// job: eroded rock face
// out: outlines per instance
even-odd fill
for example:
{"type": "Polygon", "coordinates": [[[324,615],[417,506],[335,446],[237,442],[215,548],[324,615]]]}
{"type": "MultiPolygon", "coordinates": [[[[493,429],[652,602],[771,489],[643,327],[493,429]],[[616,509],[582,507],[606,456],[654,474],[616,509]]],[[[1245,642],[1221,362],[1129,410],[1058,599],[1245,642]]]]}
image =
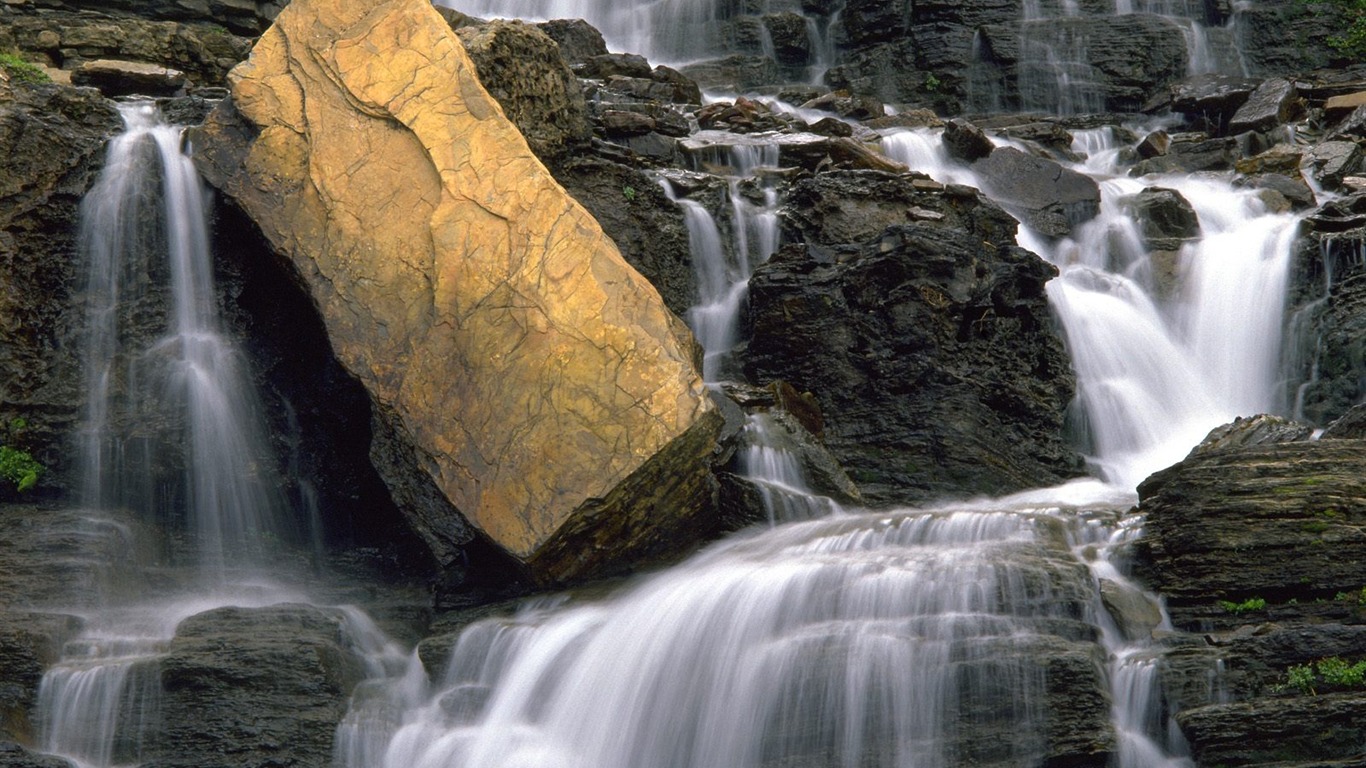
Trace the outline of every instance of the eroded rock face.
{"type": "Polygon", "coordinates": [[[104,141],[121,128],[117,110],[92,91],[58,86],[3,82],[0,76],[0,152],[6,159],[0,166],[0,371],[0,420],[26,419],[22,446],[48,467],[39,489],[66,486],[72,466],[69,436],[73,433],[83,401],[81,368],[76,337],[83,316],[77,291],[80,261],[77,242],[79,204],[102,166],[104,141]]]}
{"type": "Polygon", "coordinates": [[[236,110],[222,109],[208,122],[201,165],[212,181],[238,200],[304,280],[328,327],[337,358],[368,388],[375,405],[377,466],[438,558],[450,564],[473,535],[466,518],[487,538],[522,560],[543,581],[574,578],[667,545],[669,533],[687,538],[706,532],[698,521],[712,490],[706,464],[720,423],[695,371],[693,338],[648,283],[626,264],[596,222],[555,183],[477,79],[471,62],[443,19],[422,0],[299,0],[284,11],[232,79],[236,110]]]}
{"type": "Polygon", "coordinates": [[[1001,493],[1056,482],[1081,472],[1080,460],[1063,438],[1063,415],[1075,384],[1060,338],[1051,326],[1043,287],[1055,270],[1036,256],[1013,245],[1016,221],[970,188],[948,187],[923,177],[866,171],[825,173],[795,184],[783,213],[789,243],[755,272],[750,284],[748,320],[750,340],[742,357],[750,380],[782,379],[816,396],[825,419],[824,441],[871,503],[907,502],[946,496],[1001,493]]]}

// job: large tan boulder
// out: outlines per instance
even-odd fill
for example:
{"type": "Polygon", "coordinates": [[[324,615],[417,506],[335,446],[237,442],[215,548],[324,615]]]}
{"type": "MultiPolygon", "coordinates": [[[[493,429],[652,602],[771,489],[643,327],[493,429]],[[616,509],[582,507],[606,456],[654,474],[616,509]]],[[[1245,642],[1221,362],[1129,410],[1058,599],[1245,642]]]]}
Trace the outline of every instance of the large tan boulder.
{"type": "Polygon", "coordinates": [[[234,107],[219,108],[199,137],[201,169],[253,217],[273,246],[293,264],[319,308],[338,358],[369,390],[376,409],[376,463],[412,522],[441,560],[453,562],[470,535],[456,509],[487,538],[525,563],[539,582],[563,581],[609,570],[704,531],[713,486],[707,465],[721,423],[697,373],[693,338],[648,282],[626,264],[592,217],[555,182],[480,82],[458,39],[426,0],[294,0],[260,39],[250,59],[231,74],[234,107]]]}

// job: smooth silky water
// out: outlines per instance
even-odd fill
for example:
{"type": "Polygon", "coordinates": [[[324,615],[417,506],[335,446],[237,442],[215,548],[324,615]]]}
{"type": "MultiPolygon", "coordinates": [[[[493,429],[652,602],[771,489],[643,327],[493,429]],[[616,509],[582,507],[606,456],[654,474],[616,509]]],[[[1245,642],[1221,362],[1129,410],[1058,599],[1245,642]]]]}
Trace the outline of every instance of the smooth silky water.
{"type": "MultiPolygon", "coordinates": [[[[84,348],[87,394],[81,437],[84,515],[92,542],[118,538],[95,594],[72,594],[71,603],[47,608],[80,616],[85,627],[42,678],[34,717],[40,750],[66,757],[82,768],[137,765],[150,756],[146,745],[160,718],[160,660],[182,619],[223,606],[257,607],[286,602],[311,602],[286,563],[307,564],[312,519],[296,526],[277,491],[262,411],[242,354],[219,315],[206,215],[207,193],[182,145],[181,128],[165,124],[150,103],[128,103],[119,107],[126,127],[108,146],[105,169],[83,203],[81,214],[87,312],[84,348]],[[172,541],[158,545],[148,541],[144,530],[160,526],[172,541]]],[[[347,638],[381,675],[391,650],[374,624],[354,609],[344,609],[347,638]]]]}
{"type": "MultiPolygon", "coordinates": [[[[796,461],[765,436],[773,426],[762,413],[748,422],[743,468],[767,497],[773,525],[743,531],[671,569],[636,581],[606,599],[540,598],[510,617],[478,621],[460,634],[441,678],[431,679],[416,656],[388,640],[363,613],[346,614],[372,678],[358,688],[337,735],[335,763],[354,768],[559,768],[743,768],[747,766],[951,766],[988,760],[1004,765],[1038,764],[1048,678],[1032,650],[1059,641],[1097,644],[1106,660],[1117,765],[1127,768],[1189,765],[1157,684],[1160,655],[1150,632],[1164,626],[1158,601],[1126,577],[1122,554],[1143,521],[1126,515],[1137,480],[1177,460],[1210,428],[1239,415],[1278,409],[1279,330],[1292,217],[1267,213],[1256,196],[1216,180],[1169,177],[1127,180],[1113,166],[1113,133],[1081,132],[1076,149],[1090,158],[1077,168],[1102,180],[1102,215],[1060,243],[1021,233],[1020,242],[1060,267],[1048,291],[1076,366],[1087,451],[1098,478],[996,500],[870,513],[811,498],[796,461]],[[1122,198],[1150,185],[1178,188],[1197,209],[1204,235],[1169,263],[1156,265],[1140,246],[1122,198]],[[1101,583],[1151,604],[1149,624],[1115,621],[1099,599],[1101,583]],[[988,755],[977,733],[992,726],[988,755]]],[[[90,767],[138,762],[138,724],[157,715],[157,692],[144,673],[181,618],[217,604],[264,604],[280,598],[278,588],[237,589],[225,574],[218,594],[90,611],[91,627],[46,678],[40,715],[46,747],[90,767]]],[[[689,317],[707,352],[706,380],[727,379],[749,275],[777,247],[777,193],[761,185],[761,204],[739,190],[754,170],[779,165],[780,158],[746,147],[730,160],[726,202],[718,211],[682,198],[702,300],[689,317]]],[[[623,8],[587,1],[516,14],[491,5],[463,9],[476,14],[587,18],[604,29],[615,49],[643,51],[665,60],[696,58],[696,50],[646,38],[666,26],[640,14],[669,2],[623,8]]],[[[885,135],[886,153],[945,182],[974,183],[971,171],[950,161],[932,130],[885,135]]],[[[269,530],[270,522],[228,515],[233,522],[197,528],[194,537],[207,546],[202,572],[222,574],[225,549],[252,550],[250,531],[269,530]]],[[[90,416],[92,447],[106,417],[95,403],[90,416]]],[[[703,24],[716,10],[685,3],[703,24]]],[[[110,451],[90,448],[91,461],[109,463],[110,451]]]]}
{"type": "MultiPolygon", "coordinates": [[[[515,616],[478,621],[462,633],[440,678],[429,680],[415,654],[382,696],[387,717],[362,740],[345,730],[337,762],[358,768],[522,768],[679,768],[813,766],[934,768],[967,764],[1034,765],[1042,759],[1048,678],[1034,651],[1058,642],[1095,643],[1105,660],[1115,764],[1121,768],[1178,768],[1192,764],[1160,690],[1161,650],[1152,633],[1170,628],[1158,599],[1128,577],[1123,553],[1142,532],[1142,519],[1130,515],[1136,482],[1183,457],[1209,430],[1238,416],[1281,409],[1279,368],[1285,284],[1296,217],[1268,212],[1258,196],[1217,179],[1168,176],[1129,179],[1116,166],[1116,131],[1099,128],[1076,136],[1077,170],[1099,179],[1103,213],[1062,241],[1048,241],[1022,229],[1019,241],[1060,268],[1048,291],[1076,368],[1086,451],[1097,478],[993,500],[889,511],[842,509],[825,498],[789,516],[781,499],[812,498],[795,460],[763,435],[772,426],[762,413],[748,421],[743,468],[757,487],[782,494],[769,508],[775,525],[741,532],[682,564],[593,602],[564,598],[530,602],[515,616]],[[1147,254],[1124,199],[1150,185],[1177,189],[1194,205],[1204,234],[1173,257],[1147,254]],[[1140,618],[1112,616],[1100,597],[1102,587],[1141,606],[1140,618]]],[[[708,355],[708,380],[724,378],[750,271],[768,256],[747,252],[734,233],[750,231],[746,210],[679,199],[692,239],[702,303],[689,315],[708,355]]],[[[945,182],[977,184],[971,170],[949,160],[934,130],[889,132],[882,141],[888,155],[945,182]]],[[[768,216],[781,202],[772,196],[762,208],[768,216]]],[[[732,176],[729,201],[740,198],[732,176]]]]}

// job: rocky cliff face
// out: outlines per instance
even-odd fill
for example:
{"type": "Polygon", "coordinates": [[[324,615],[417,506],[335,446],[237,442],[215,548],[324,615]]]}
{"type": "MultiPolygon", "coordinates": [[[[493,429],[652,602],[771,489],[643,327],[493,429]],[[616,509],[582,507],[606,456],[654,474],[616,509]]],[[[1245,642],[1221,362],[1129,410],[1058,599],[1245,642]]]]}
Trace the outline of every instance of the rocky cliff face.
{"type": "Polygon", "coordinates": [[[81,389],[81,363],[75,338],[84,314],[78,292],[80,282],[77,225],[79,206],[102,164],[104,141],[122,125],[115,109],[95,93],[59,86],[8,82],[0,72],[0,148],[7,159],[0,171],[0,371],[0,421],[22,418],[29,423],[17,442],[50,468],[42,483],[52,489],[69,485],[71,438],[85,397],[81,389]]]}
{"type": "Polygon", "coordinates": [[[591,217],[556,185],[480,84],[461,46],[435,11],[422,2],[327,3],[303,1],[284,11],[234,80],[234,101],[246,124],[221,111],[203,135],[214,148],[203,168],[257,220],[269,240],[293,263],[325,319],[338,358],[368,387],[375,403],[380,470],[435,553],[449,563],[477,531],[523,560],[543,580],[568,579],[621,553],[650,548],[665,529],[680,534],[711,494],[707,460],[719,425],[694,370],[692,337],[643,278],[628,267],[591,217]]]}
{"type": "Polygon", "coordinates": [[[759,269],[751,282],[748,318],[749,342],[743,355],[746,372],[756,380],[780,378],[815,394],[825,418],[826,441],[871,502],[906,502],[953,495],[1000,494],[1080,474],[1080,458],[1063,441],[1062,416],[1074,390],[1070,366],[1049,316],[1043,285],[1056,271],[1034,255],[1011,244],[1017,223],[999,207],[967,187],[949,187],[926,178],[873,171],[829,172],[796,184],[783,211],[793,241],[759,269]]]}

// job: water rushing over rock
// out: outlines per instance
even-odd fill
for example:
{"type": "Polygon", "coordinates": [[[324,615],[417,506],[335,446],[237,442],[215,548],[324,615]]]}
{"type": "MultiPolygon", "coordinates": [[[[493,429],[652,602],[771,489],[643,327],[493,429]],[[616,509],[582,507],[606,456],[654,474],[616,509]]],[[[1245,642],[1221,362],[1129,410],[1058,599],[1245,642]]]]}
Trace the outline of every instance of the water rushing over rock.
{"type": "Polygon", "coordinates": [[[206,193],[189,158],[182,153],[180,129],[162,123],[151,103],[136,103],[122,108],[127,130],[111,142],[106,170],[84,203],[82,224],[88,273],[86,359],[88,395],[83,451],[86,505],[96,508],[131,508],[183,532],[191,539],[192,558],[217,581],[230,561],[245,566],[261,562],[263,540],[285,534],[271,482],[259,405],[239,352],[221,328],[204,210],[206,193]]]}

